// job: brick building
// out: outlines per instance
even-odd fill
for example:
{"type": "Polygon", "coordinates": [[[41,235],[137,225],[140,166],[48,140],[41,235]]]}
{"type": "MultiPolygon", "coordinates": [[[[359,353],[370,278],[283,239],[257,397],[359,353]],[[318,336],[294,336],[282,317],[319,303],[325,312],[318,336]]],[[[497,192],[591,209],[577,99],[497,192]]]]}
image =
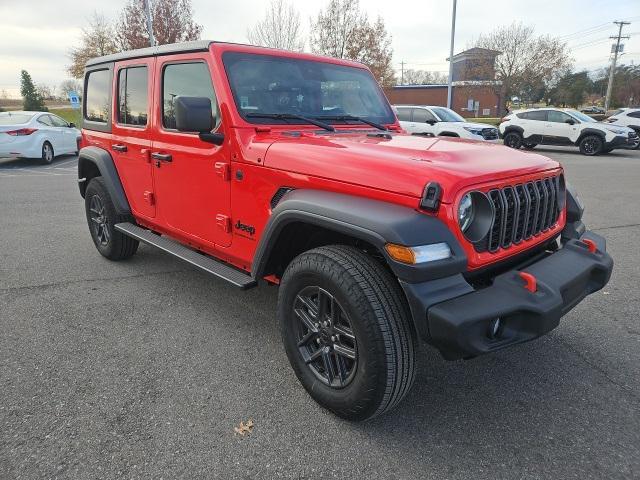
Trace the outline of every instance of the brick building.
{"type": "MultiPolygon", "coordinates": [[[[473,48],[454,55],[452,59],[453,68],[452,109],[465,117],[500,117],[505,113],[502,99],[499,94],[501,82],[495,80],[495,58],[501,53],[496,51],[478,48],[473,48]]],[[[391,104],[437,105],[447,106],[447,85],[398,85],[384,90],[391,104]]]]}

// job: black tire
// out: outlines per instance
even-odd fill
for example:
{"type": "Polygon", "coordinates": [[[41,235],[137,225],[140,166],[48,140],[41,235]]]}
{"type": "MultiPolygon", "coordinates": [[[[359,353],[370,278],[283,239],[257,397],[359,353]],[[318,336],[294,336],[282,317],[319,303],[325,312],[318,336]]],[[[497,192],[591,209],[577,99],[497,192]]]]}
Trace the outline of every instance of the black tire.
{"type": "Polygon", "coordinates": [[[95,177],[89,182],[85,194],[85,205],[87,221],[93,242],[101,255],[111,260],[124,260],[135,254],[139,245],[138,241],[115,230],[114,225],[120,222],[131,220],[117,215],[114,205],[101,177],[95,177]]]}
{"type": "Polygon", "coordinates": [[[503,142],[505,146],[516,149],[520,149],[523,144],[523,139],[522,135],[518,132],[514,131],[510,131],[505,134],[503,142]]]}
{"type": "Polygon", "coordinates": [[[535,143],[529,142],[524,141],[522,145],[524,149],[528,150],[532,150],[539,144],[535,143]]]}
{"type": "Polygon", "coordinates": [[[43,144],[41,151],[41,159],[44,164],[51,164],[53,161],[55,157],[55,153],[53,148],[50,142],[46,141],[43,144]]]}
{"type": "Polygon", "coordinates": [[[316,248],[298,256],[287,267],[280,285],[278,303],[278,317],[285,350],[296,375],[306,390],[320,405],[345,419],[359,421],[369,419],[384,413],[397,405],[409,391],[415,379],[415,355],[417,348],[417,338],[412,327],[408,307],[400,286],[391,273],[372,257],[353,247],[337,245],[316,248]],[[320,294],[331,297],[331,316],[321,315],[320,294]],[[344,349],[342,343],[352,347],[353,361],[342,359],[341,369],[338,348],[344,349]],[[300,302],[307,291],[318,292],[318,302],[308,309],[309,302],[300,302]],[[321,355],[315,360],[328,368],[314,366],[314,362],[306,363],[322,349],[321,355]],[[344,326],[349,324],[353,339],[341,332],[350,330],[344,326]],[[320,326],[320,317],[326,318],[328,327],[320,326]],[[315,324],[316,333],[304,327],[315,324]],[[336,331],[338,340],[331,345],[336,331]],[[310,339],[300,345],[300,342],[310,335],[310,339]],[[334,372],[332,385],[329,371],[334,372]],[[338,331],[338,322],[344,322],[338,331]]]}
{"type": "Polygon", "coordinates": [[[629,149],[634,150],[636,150],[640,148],[640,130],[633,129],[638,137],[636,137],[636,139],[633,145],[630,146],[629,149]]]}
{"type": "Polygon", "coordinates": [[[601,153],[603,149],[603,141],[601,137],[597,135],[587,135],[580,141],[579,146],[580,153],[584,155],[591,156],[597,155],[601,153]]]}

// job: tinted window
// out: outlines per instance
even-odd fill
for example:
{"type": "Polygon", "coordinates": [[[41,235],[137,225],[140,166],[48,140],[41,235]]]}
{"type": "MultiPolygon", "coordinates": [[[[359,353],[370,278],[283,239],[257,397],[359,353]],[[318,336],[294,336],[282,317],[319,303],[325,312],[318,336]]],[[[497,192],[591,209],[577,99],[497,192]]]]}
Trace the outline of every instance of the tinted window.
{"type": "Polygon", "coordinates": [[[555,111],[551,110],[547,112],[548,116],[548,121],[551,122],[559,123],[563,123],[568,120],[573,120],[572,117],[567,114],[563,112],[555,111]]]}
{"type": "Polygon", "coordinates": [[[414,109],[413,112],[413,121],[419,123],[425,123],[428,121],[436,121],[435,117],[428,111],[424,109],[414,109]]]}
{"type": "Polygon", "coordinates": [[[41,115],[37,120],[38,123],[48,126],[53,126],[53,123],[50,116],[48,115],[41,115]]]}
{"type": "Polygon", "coordinates": [[[49,115],[52,124],[56,127],[67,127],[69,126],[67,122],[61,118],[55,115],[49,115]]]}
{"type": "Polygon", "coordinates": [[[165,67],[163,73],[163,126],[170,129],[176,128],[173,100],[176,96],[206,97],[211,100],[212,109],[214,117],[213,124],[216,125],[217,109],[217,103],[214,92],[208,67],[205,63],[201,62],[197,63],[170,64],[165,67]]]}
{"type": "Polygon", "coordinates": [[[411,121],[411,109],[409,108],[397,108],[397,115],[399,120],[402,121],[411,121]]]}
{"type": "Polygon", "coordinates": [[[640,111],[633,111],[628,114],[629,117],[636,118],[640,118],[640,111]]]}
{"type": "Polygon", "coordinates": [[[346,121],[329,118],[348,115],[361,117],[379,123],[392,123],[396,120],[390,106],[370,72],[362,68],[335,64],[321,61],[313,61],[289,57],[279,57],[266,55],[228,52],[223,55],[223,60],[238,111],[247,121],[255,123],[272,123],[281,122],[302,124],[306,122],[293,119],[254,118],[250,114],[295,114],[344,123],[346,121]]]}
{"type": "Polygon", "coordinates": [[[438,116],[441,121],[448,122],[463,122],[466,120],[454,111],[450,109],[442,107],[432,107],[432,111],[438,116]]]}
{"type": "Polygon", "coordinates": [[[529,112],[525,112],[516,114],[519,118],[529,120],[546,121],[547,117],[547,112],[545,111],[533,111],[529,112]]]}
{"type": "Polygon", "coordinates": [[[0,113],[0,125],[11,125],[28,123],[32,118],[33,114],[14,113],[10,112],[0,113]]]}
{"type": "Polygon", "coordinates": [[[111,75],[109,70],[99,70],[90,72],[87,80],[85,114],[87,120],[98,122],[107,123],[110,111],[110,99],[111,75]]]}
{"type": "Polygon", "coordinates": [[[120,70],[118,76],[118,123],[139,126],[143,126],[147,124],[148,110],[148,80],[147,67],[133,67],[120,70]]]}

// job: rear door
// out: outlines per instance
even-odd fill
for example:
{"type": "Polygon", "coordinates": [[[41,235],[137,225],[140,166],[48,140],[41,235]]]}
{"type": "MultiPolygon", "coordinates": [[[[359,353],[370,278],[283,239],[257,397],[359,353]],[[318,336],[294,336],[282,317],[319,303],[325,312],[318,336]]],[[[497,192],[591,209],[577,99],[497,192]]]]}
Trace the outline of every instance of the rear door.
{"type": "Polygon", "coordinates": [[[152,77],[154,70],[155,58],[146,58],[117,63],[114,70],[114,94],[115,102],[110,149],[133,212],[138,215],[149,218],[154,218],[156,213],[155,195],[150,157],[152,124],[150,115],[153,96],[153,84],[152,77]]]}
{"type": "Polygon", "coordinates": [[[173,104],[175,96],[208,97],[212,102],[214,131],[221,132],[224,127],[221,123],[213,84],[208,52],[158,57],[155,69],[155,119],[152,152],[152,158],[160,221],[175,231],[211,244],[226,246],[231,244],[230,195],[230,145],[227,140],[220,146],[202,141],[197,133],[181,132],[177,130],[173,104]]]}
{"type": "Polygon", "coordinates": [[[537,143],[541,143],[545,134],[546,128],[547,110],[532,110],[534,111],[524,112],[516,115],[522,120],[521,124],[524,130],[523,135],[526,140],[537,143]]]}

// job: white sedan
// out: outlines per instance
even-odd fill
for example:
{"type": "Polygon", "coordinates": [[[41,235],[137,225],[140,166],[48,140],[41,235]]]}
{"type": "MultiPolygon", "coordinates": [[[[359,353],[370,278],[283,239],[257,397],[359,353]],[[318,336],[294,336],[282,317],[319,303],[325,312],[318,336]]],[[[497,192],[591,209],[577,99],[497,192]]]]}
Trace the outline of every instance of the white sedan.
{"type": "Polygon", "coordinates": [[[19,111],[0,112],[0,158],[7,157],[35,158],[40,159],[45,163],[51,163],[56,156],[60,155],[77,153],[81,133],[73,123],[69,123],[57,115],[47,112],[19,111]]]}

